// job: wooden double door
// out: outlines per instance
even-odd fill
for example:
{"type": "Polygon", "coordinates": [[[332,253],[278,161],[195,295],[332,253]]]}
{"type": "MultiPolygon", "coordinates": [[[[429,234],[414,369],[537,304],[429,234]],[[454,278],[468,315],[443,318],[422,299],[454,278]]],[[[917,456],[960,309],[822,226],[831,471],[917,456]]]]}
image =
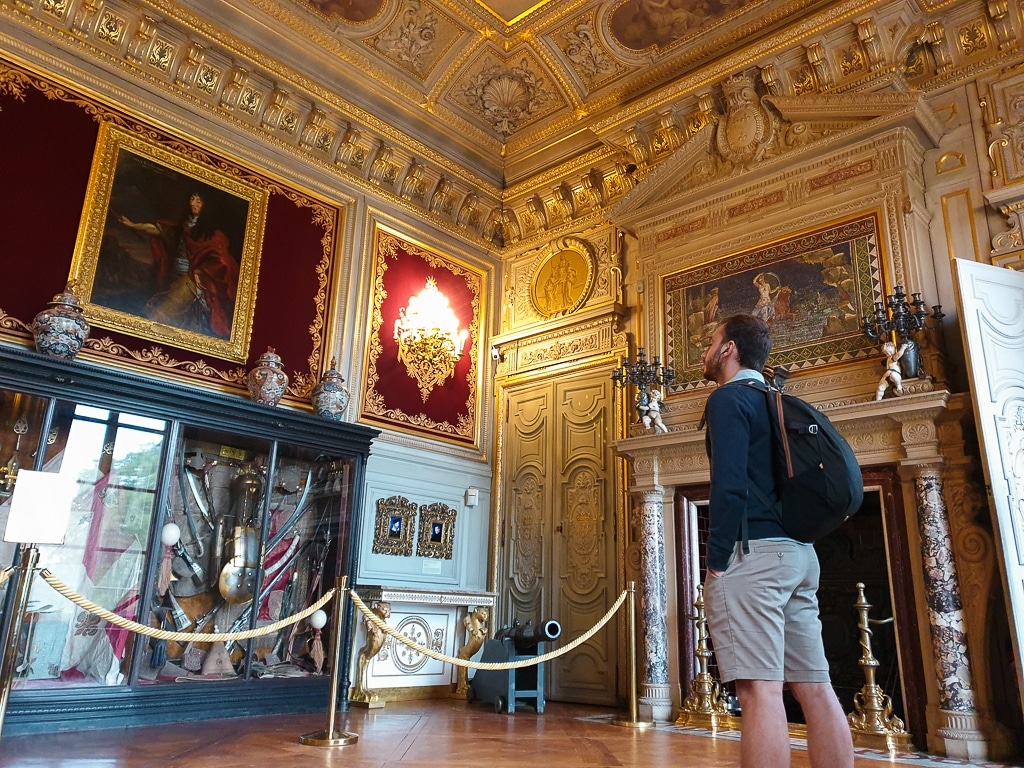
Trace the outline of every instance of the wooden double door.
{"type": "MultiPolygon", "coordinates": [[[[580,373],[532,381],[504,390],[505,422],[502,439],[502,507],[504,511],[499,573],[505,624],[557,620],[563,629],[559,642],[540,647],[543,652],[572,641],[595,626],[617,599],[615,461],[610,444],[613,434],[614,393],[609,368],[594,368],[580,373]]],[[[618,622],[616,618],[570,653],[546,663],[546,697],[553,700],[602,705],[617,704],[618,622]]]]}

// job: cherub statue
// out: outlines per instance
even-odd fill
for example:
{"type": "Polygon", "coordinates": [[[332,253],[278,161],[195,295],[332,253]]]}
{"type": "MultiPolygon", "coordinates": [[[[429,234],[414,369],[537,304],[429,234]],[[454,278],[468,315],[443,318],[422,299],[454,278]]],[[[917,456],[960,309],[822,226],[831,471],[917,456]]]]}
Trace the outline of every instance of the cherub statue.
{"type": "Polygon", "coordinates": [[[668,428],[664,423],[661,415],[663,394],[658,389],[651,389],[647,394],[646,399],[638,399],[637,408],[640,419],[646,429],[668,433],[668,428]]]}
{"type": "MultiPolygon", "coordinates": [[[[367,635],[366,641],[358,654],[358,665],[356,683],[350,697],[350,701],[365,703],[371,705],[378,701],[378,693],[367,688],[367,674],[369,663],[380,651],[383,646],[386,636],[385,632],[368,619],[364,617],[367,635]]],[[[373,612],[385,622],[389,617],[391,612],[390,602],[379,601],[373,606],[373,612]]]]}
{"type": "MultiPolygon", "coordinates": [[[[462,622],[468,633],[468,637],[465,643],[458,651],[458,658],[468,660],[478,651],[485,641],[487,634],[487,622],[489,618],[489,608],[481,606],[466,615],[462,622]]],[[[469,687],[468,682],[468,668],[460,666],[458,670],[458,684],[453,697],[465,698],[468,694],[469,687]]]]}
{"type": "Polygon", "coordinates": [[[907,343],[901,344],[898,349],[893,342],[889,341],[882,344],[882,350],[886,355],[886,369],[879,381],[876,393],[876,401],[883,399],[886,389],[891,385],[896,396],[901,396],[904,392],[902,384],[902,375],[899,362],[907,348],[907,343]]]}

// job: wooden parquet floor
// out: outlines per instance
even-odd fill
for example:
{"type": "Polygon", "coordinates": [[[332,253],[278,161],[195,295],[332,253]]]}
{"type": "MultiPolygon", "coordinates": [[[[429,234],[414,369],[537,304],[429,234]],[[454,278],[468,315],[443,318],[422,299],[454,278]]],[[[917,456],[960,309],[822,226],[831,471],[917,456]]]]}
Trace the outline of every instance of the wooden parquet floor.
{"type": "MultiPolygon", "coordinates": [[[[738,743],[735,733],[713,737],[708,733],[666,725],[641,730],[612,724],[611,719],[627,715],[604,709],[549,702],[543,715],[523,710],[514,715],[496,714],[490,706],[453,700],[394,702],[379,710],[356,709],[339,717],[336,728],[360,735],[356,744],[331,749],[301,745],[298,736],[326,728],[326,715],[303,715],[207,721],[127,729],[116,729],[0,738],[0,767],[11,768],[221,768],[421,768],[431,765],[458,768],[574,768],[693,766],[716,768],[738,764],[738,743]]],[[[855,768],[958,766],[975,765],[992,768],[993,763],[969,763],[923,755],[911,755],[895,760],[884,754],[859,751],[855,768]]],[[[808,768],[810,764],[802,745],[795,741],[792,768],[808,768]]]]}

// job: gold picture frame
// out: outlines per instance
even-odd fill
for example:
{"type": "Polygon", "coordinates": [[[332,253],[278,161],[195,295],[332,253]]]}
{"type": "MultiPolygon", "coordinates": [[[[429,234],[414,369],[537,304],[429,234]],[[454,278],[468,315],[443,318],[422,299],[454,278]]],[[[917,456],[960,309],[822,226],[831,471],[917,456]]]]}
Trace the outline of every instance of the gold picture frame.
{"type": "Polygon", "coordinates": [[[104,121],[100,127],[70,273],[88,319],[93,325],[217,358],[244,363],[248,355],[269,192],[245,181],[237,168],[197,150],[190,151],[180,145],[170,146],[104,121]]]}
{"type": "Polygon", "coordinates": [[[595,259],[591,246],[583,240],[573,237],[564,237],[554,241],[537,261],[532,272],[529,295],[534,311],[542,317],[549,318],[570,314],[582,307],[589,297],[595,278],[595,259]]]}
{"type": "Polygon", "coordinates": [[[740,253],[733,253],[662,277],[662,303],[665,318],[666,364],[676,372],[672,393],[705,386],[702,356],[718,323],[732,314],[749,313],[763,318],[772,328],[773,348],[768,363],[794,371],[877,355],[877,344],[862,333],[862,319],[884,295],[883,246],[879,211],[875,210],[776,240],[740,253]]]}
{"type": "Polygon", "coordinates": [[[413,535],[417,510],[417,504],[404,497],[396,495],[385,499],[378,499],[376,503],[376,514],[372,552],[379,554],[402,556],[411,556],[413,552],[413,535]]]}
{"type": "Polygon", "coordinates": [[[417,546],[417,556],[449,560],[453,558],[453,546],[457,516],[457,510],[441,502],[438,502],[421,506],[417,546]]]}

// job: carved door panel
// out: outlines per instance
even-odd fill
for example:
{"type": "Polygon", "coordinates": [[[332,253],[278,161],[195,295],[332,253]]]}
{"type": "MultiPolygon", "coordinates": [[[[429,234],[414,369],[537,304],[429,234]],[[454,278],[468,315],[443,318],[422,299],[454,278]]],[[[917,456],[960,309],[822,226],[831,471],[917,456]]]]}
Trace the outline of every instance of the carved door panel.
{"type": "MultiPolygon", "coordinates": [[[[509,423],[505,432],[506,484],[505,574],[509,598],[509,620],[540,622],[554,617],[563,627],[559,643],[542,646],[544,651],[573,640],[594,626],[616,600],[614,466],[610,444],[613,401],[609,371],[594,372],[536,383],[508,392],[509,423]]],[[[609,705],[616,704],[617,657],[615,620],[587,642],[546,665],[546,696],[553,700],[609,705]]]]}
{"type": "Polygon", "coordinates": [[[957,259],[954,264],[958,294],[958,305],[987,483],[991,489],[997,536],[1001,544],[1001,560],[1010,613],[1011,634],[1015,643],[1017,686],[1024,707],[1024,545],[1024,274],[1003,268],[957,259]]]}

